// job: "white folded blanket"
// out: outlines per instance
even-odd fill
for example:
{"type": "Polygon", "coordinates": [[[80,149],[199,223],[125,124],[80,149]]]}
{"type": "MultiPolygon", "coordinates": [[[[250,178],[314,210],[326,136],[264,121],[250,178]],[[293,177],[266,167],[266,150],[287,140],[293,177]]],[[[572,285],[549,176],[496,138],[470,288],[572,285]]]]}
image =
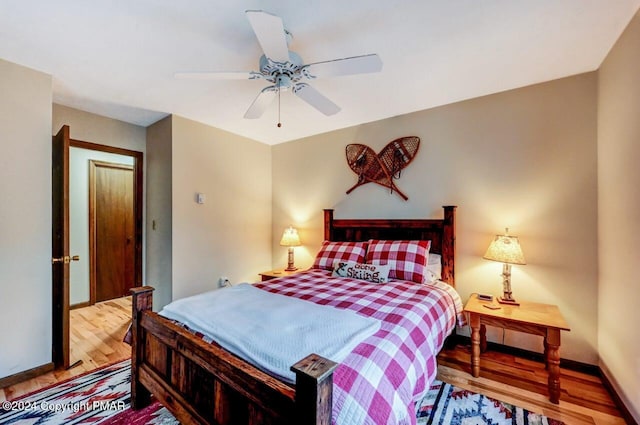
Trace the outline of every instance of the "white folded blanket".
{"type": "Polygon", "coordinates": [[[249,284],[241,284],[228,288],[221,289],[174,301],[163,308],[160,315],[180,322],[214,340],[226,349],[267,372],[289,382],[294,382],[296,376],[290,370],[291,366],[312,352],[339,363],[362,341],[380,329],[380,321],[353,312],[268,292],[254,287],[249,284]]]}

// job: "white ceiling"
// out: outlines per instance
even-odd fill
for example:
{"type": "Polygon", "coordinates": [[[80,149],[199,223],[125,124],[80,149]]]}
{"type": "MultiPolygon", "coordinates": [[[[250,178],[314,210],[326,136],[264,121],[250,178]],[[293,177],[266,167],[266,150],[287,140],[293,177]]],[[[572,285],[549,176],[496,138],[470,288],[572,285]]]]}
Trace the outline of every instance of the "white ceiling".
{"type": "Polygon", "coordinates": [[[236,0],[0,0],[0,58],[53,75],[53,102],[145,126],[172,113],[269,144],[275,144],[320,133],[597,69],[640,5],[640,0],[236,0]],[[244,13],[245,9],[261,9],[280,16],[294,37],[290,47],[308,63],[377,52],[384,63],[382,73],[313,80],[312,85],[343,108],[341,112],[331,117],[324,116],[290,93],[283,93],[281,109],[283,128],[277,128],[277,104],[272,105],[259,120],[246,120],[242,116],[266,82],[258,80],[237,81],[177,80],[172,75],[180,71],[258,71],[258,59],[262,52],[244,13]]]}

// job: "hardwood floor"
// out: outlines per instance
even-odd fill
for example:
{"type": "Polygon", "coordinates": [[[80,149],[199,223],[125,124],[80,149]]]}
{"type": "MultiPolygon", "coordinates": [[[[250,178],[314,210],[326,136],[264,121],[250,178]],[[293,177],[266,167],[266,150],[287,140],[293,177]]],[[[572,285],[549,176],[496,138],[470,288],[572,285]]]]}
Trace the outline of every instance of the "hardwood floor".
{"type": "MultiPolygon", "coordinates": [[[[451,349],[444,349],[438,356],[439,370],[438,377],[443,381],[511,403],[565,422],[569,425],[589,424],[602,425],[626,424],[599,377],[561,368],[561,383],[562,389],[559,406],[549,403],[547,396],[547,376],[543,363],[494,351],[482,353],[480,378],[473,378],[469,372],[470,347],[466,345],[458,345],[451,349]]],[[[12,399],[104,365],[130,357],[131,351],[129,346],[121,341],[129,323],[131,312],[131,297],[126,297],[71,311],[71,363],[82,359],[82,364],[67,371],[55,371],[0,390],[0,401],[12,399]]]]}
{"type": "Polygon", "coordinates": [[[80,364],[68,370],[57,370],[0,390],[0,401],[10,400],[86,372],[130,357],[131,353],[130,346],[121,341],[131,320],[131,296],[98,303],[92,306],[76,309],[70,311],[70,346],[71,352],[70,361],[72,365],[76,362],[82,360],[80,364]]]}
{"type": "Polygon", "coordinates": [[[561,368],[561,388],[560,403],[556,405],[549,402],[547,392],[547,373],[543,363],[512,355],[489,350],[481,355],[481,368],[480,377],[474,379],[470,373],[470,346],[458,344],[455,348],[442,350],[438,357],[438,379],[475,392],[479,392],[495,398],[565,422],[569,425],[595,424],[600,425],[620,424],[624,425],[625,421],[610,395],[604,386],[600,377],[561,368]]]}

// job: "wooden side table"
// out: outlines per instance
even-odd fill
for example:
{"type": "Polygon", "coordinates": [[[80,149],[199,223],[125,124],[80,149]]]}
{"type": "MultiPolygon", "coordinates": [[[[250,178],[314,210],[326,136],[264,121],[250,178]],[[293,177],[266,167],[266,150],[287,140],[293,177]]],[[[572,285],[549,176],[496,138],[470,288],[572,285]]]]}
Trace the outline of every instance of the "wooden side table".
{"type": "Polygon", "coordinates": [[[258,274],[261,276],[261,281],[267,281],[275,278],[287,276],[288,276],[299,272],[303,270],[287,271],[283,269],[277,269],[275,270],[265,271],[258,274]]]}
{"type": "Polygon", "coordinates": [[[550,402],[559,404],[560,388],[560,359],[559,350],[561,343],[560,332],[564,330],[569,331],[570,329],[557,306],[537,303],[521,302],[519,306],[515,306],[479,300],[476,294],[471,295],[463,310],[469,315],[472,347],[471,362],[472,375],[477,378],[480,373],[480,357],[481,349],[486,349],[486,325],[494,326],[541,336],[544,338],[544,350],[545,366],[548,371],[548,385],[550,402]],[[491,309],[486,306],[501,307],[498,309],[491,309]]]}

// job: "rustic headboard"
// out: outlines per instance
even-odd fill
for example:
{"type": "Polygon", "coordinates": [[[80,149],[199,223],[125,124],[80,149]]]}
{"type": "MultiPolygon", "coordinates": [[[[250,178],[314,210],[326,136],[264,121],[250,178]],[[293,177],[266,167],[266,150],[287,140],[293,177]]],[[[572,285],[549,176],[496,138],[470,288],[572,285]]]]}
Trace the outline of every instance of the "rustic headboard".
{"type": "Polygon", "coordinates": [[[455,287],[456,226],[455,221],[456,206],[443,206],[444,214],[444,219],[333,219],[333,209],[324,209],[324,239],[332,241],[365,241],[369,239],[405,240],[409,239],[416,240],[431,240],[431,247],[430,252],[440,254],[442,258],[442,280],[455,287]]]}

